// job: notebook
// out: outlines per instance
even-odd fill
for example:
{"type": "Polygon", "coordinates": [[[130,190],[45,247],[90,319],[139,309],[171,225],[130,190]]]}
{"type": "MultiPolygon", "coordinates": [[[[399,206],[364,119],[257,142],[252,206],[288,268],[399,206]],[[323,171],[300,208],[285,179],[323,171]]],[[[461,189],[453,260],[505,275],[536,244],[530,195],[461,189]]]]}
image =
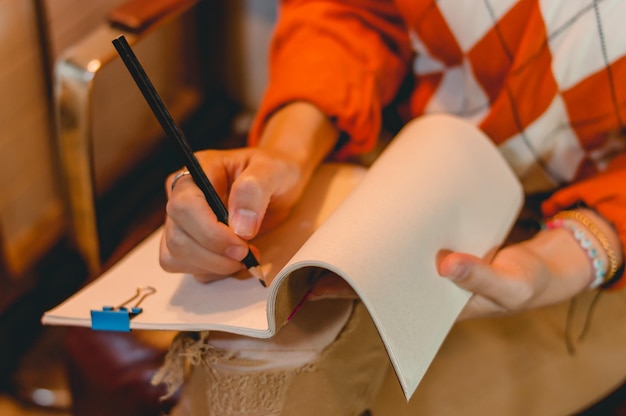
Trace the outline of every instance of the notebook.
{"type": "Polygon", "coordinates": [[[129,329],[201,331],[206,330],[224,331],[259,338],[270,338],[285,323],[303,300],[321,271],[334,272],[349,283],[368,310],[379,332],[407,399],[411,397],[437,351],[471,294],[438,275],[435,258],[440,249],[460,251],[483,257],[503,243],[524,203],[521,185],[493,143],[472,125],[451,116],[431,115],[416,119],[406,125],[368,169],[355,165],[335,163],[324,164],[317,171],[300,202],[283,225],[253,240],[261,252],[261,264],[270,284],[266,289],[246,272],[209,284],[200,284],[189,275],[165,273],[159,266],[157,254],[162,230],[157,231],[94,282],[43,316],[43,324],[93,327],[90,311],[125,302],[139,287],[150,286],[156,290],[141,301],[141,313],[129,318],[129,329]]]}

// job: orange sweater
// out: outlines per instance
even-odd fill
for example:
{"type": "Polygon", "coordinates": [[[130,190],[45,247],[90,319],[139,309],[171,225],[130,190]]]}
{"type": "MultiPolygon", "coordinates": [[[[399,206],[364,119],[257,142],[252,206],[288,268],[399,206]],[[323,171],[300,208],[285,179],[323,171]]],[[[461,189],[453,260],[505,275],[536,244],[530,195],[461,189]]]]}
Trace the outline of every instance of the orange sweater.
{"type": "Polygon", "coordinates": [[[626,249],[626,139],[617,133],[626,125],[626,28],[621,17],[626,15],[626,1],[608,0],[591,5],[568,1],[502,0],[496,2],[412,0],[284,0],[270,53],[270,82],[250,135],[250,144],[255,144],[268,117],[286,103],[298,100],[311,102],[335,120],[338,128],[350,139],[337,153],[339,157],[371,150],[380,133],[383,108],[393,100],[406,77],[413,77],[414,84],[408,105],[408,118],[435,112],[447,112],[472,122],[492,139],[518,175],[528,192],[558,189],[543,205],[544,215],[551,215],[582,200],[612,222],[626,249]]]}

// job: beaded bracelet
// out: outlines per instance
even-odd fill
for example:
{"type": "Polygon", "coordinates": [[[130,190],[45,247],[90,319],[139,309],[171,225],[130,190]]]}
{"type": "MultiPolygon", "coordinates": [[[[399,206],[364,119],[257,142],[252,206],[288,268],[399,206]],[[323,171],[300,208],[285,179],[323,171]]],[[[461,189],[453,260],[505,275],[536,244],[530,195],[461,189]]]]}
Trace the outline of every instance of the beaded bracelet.
{"type": "Polygon", "coordinates": [[[594,279],[590,285],[591,288],[595,288],[611,280],[617,271],[617,257],[606,237],[590,219],[580,211],[570,210],[559,212],[546,224],[547,228],[553,228],[564,227],[570,229],[578,242],[591,260],[594,273],[594,279]],[[598,254],[590,239],[586,235],[584,230],[575,223],[581,223],[597,240],[601,245],[607,256],[609,263],[608,268],[605,267],[602,261],[598,258],[598,254]]]}
{"type": "Polygon", "coordinates": [[[574,210],[569,210],[565,211],[558,212],[553,218],[555,219],[562,218],[569,218],[577,221],[586,227],[600,243],[605,251],[609,262],[609,265],[605,280],[608,281],[614,277],[618,269],[619,265],[617,261],[617,256],[616,254],[604,233],[599,229],[593,221],[588,218],[585,214],[580,211],[574,210]]]}
{"type": "Polygon", "coordinates": [[[570,229],[574,237],[590,259],[593,270],[594,277],[589,286],[591,288],[595,288],[601,285],[605,280],[607,270],[606,269],[603,261],[598,257],[598,253],[596,249],[592,244],[590,239],[585,234],[583,230],[574,223],[574,221],[569,221],[565,219],[555,219],[547,222],[545,225],[547,229],[564,228],[570,229]]]}

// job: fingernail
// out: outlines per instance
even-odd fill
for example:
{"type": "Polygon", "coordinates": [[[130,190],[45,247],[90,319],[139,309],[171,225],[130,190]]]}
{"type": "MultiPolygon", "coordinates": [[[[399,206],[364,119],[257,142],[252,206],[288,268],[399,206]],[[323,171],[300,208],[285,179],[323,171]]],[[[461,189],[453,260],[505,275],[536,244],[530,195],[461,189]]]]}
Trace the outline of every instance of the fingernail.
{"type": "Polygon", "coordinates": [[[235,211],[233,218],[231,220],[231,225],[235,233],[239,236],[243,238],[249,238],[253,237],[257,227],[258,215],[253,211],[246,209],[240,209],[235,211]]]}
{"type": "Polygon", "coordinates": [[[460,263],[456,263],[453,268],[448,277],[455,280],[462,280],[462,279],[466,278],[469,273],[469,267],[466,265],[460,263]]]}
{"type": "Polygon", "coordinates": [[[240,246],[236,245],[238,246],[231,246],[227,248],[225,253],[228,257],[238,261],[240,261],[247,255],[248,249],[248,248],[244,246],[240,246]]]}

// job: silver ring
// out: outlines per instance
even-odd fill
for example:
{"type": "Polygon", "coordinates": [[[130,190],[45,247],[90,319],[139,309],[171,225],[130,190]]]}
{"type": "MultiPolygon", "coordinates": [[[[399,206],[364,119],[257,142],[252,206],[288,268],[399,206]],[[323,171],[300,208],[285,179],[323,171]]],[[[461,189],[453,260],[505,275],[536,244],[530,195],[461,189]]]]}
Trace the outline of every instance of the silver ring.
{"type": "Polygon", "coordinates": [[[180,171],[173,177],[170,190],[173,191],[176,183],[177,183],[178,180],[185,176],[190,175],[190,172],[187,170],[184,170],[180,171]]]}

